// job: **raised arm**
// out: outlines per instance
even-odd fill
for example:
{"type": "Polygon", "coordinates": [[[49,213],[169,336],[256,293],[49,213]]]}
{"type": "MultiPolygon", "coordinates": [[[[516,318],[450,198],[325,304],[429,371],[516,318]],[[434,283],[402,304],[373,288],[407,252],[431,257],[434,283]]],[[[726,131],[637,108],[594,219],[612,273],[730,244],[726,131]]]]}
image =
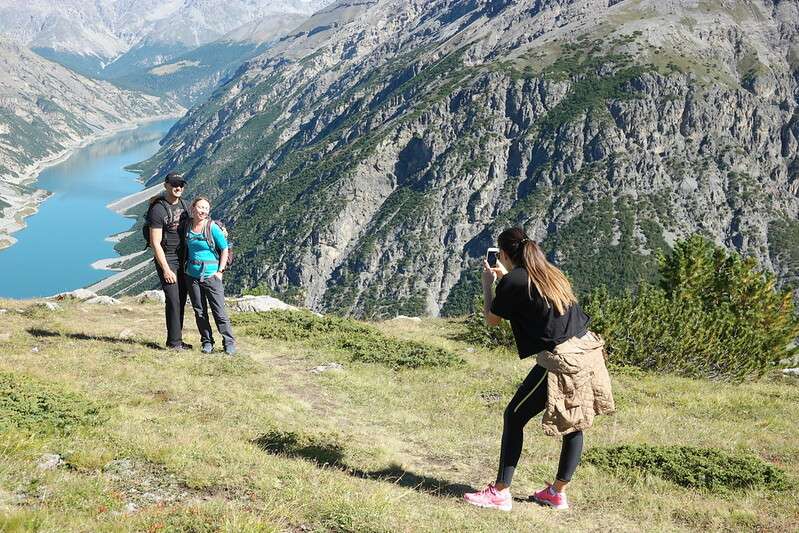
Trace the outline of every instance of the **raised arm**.
{"type": "Polygon", "coordinates": [[[487,325],[492,326],[497,326],[501,323],[502,318],[492,313],[491,310],[494,298],[493,286],[498,277],[503,273],[498,269],[490,267],[487,261],[483,260],[482,280],[483,298],[484,303],[483,310],[484,317],[487,325]]]}

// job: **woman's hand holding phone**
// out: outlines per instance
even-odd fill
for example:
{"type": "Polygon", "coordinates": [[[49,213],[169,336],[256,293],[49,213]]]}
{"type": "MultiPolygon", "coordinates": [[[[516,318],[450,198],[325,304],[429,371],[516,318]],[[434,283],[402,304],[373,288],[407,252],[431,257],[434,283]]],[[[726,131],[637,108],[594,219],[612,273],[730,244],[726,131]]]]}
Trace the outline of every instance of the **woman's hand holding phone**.
{"type": "Polygon", "coordinates": [[[483,268],[481,281],[484,288],[493,286],[493,284],[498,278],[498,273],[496,272],[496,268],[491,267],[486,259],[484,259],[483,264],[483,268]]]}
{"type": "Polygon", "coordinates": [[[483,270],[482,281],[484,286],[492,286],[494,282],[502,278],[507,272],[503,264],[498,259],[499,249],[495,248],[489,248],[487,252],[486,257],[483,262],[483,270]]]}

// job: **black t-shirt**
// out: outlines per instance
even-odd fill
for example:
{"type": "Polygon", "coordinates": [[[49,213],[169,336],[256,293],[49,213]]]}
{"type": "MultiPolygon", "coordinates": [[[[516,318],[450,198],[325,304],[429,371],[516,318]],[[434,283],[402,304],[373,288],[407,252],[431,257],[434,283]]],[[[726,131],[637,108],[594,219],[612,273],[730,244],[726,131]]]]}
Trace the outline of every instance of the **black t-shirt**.
{"type": "Polygon", "coordinates": [[[530,282],[530,290],[528,294],[528,275],[525,268],[517,267],[504,276],[497,285],[495,298],[491,308],[492,313],[510,321],[520,358],[525,358],[545,350],[552,350],[557,345],[575,336],[580,337],[586,332],[590,318],[586,315],[578,304],[573,304],[562,316],[540,295],[534,285],[530,282]]]}
{"type": "Polygon", "coordinates": [[[163,201],[158,201],[150,207],[148,223],[150,227],[163,230],[162,244],[165,254],[169,258],[173,258],[177,257],[181,246],[184,235],[184,227],[188,220],[189,214],[184,208],[184,203],[179,200],[176,204],[170,205],[163,201]]]}

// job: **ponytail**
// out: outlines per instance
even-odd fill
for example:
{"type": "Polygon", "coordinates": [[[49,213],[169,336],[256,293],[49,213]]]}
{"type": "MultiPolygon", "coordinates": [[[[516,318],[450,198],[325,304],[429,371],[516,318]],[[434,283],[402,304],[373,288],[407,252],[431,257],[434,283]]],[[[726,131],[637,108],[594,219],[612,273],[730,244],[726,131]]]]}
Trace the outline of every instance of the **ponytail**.
{"type": "Polygon", "coordinates": [[[516,264],[524,267],[528,275],[528,291],[532,297],[531,285],[535,287],[539,294],[556,310],[558,314],[562,315],[573,305],[577,303],[571,284],[564,274],[547,260],[540,247],[526,236],[522,228],[511,228],[502,232],[498,239],[499,246],[511,259],[516,264]]]}

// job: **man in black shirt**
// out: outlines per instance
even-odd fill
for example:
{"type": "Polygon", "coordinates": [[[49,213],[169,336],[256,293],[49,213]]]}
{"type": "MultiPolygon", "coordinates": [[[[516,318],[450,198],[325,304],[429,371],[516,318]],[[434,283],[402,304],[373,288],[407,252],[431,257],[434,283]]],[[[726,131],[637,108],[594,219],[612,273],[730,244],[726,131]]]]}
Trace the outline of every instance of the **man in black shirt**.
{"type": "Polygon", "coordinates": [[[165,312],[167,331],[166,347],[177,350],[189,349],[192,347],[182,341],[182,331],[187,291],[183,269],[185,257],[183,239],[190,214],[182,197],[186,181],[179,173],[169,173],[164,180],[165,192],[152,200],[147,215],[149,227],[149,241],[153,251],[156,268],[165,296],[165,312]]]}

